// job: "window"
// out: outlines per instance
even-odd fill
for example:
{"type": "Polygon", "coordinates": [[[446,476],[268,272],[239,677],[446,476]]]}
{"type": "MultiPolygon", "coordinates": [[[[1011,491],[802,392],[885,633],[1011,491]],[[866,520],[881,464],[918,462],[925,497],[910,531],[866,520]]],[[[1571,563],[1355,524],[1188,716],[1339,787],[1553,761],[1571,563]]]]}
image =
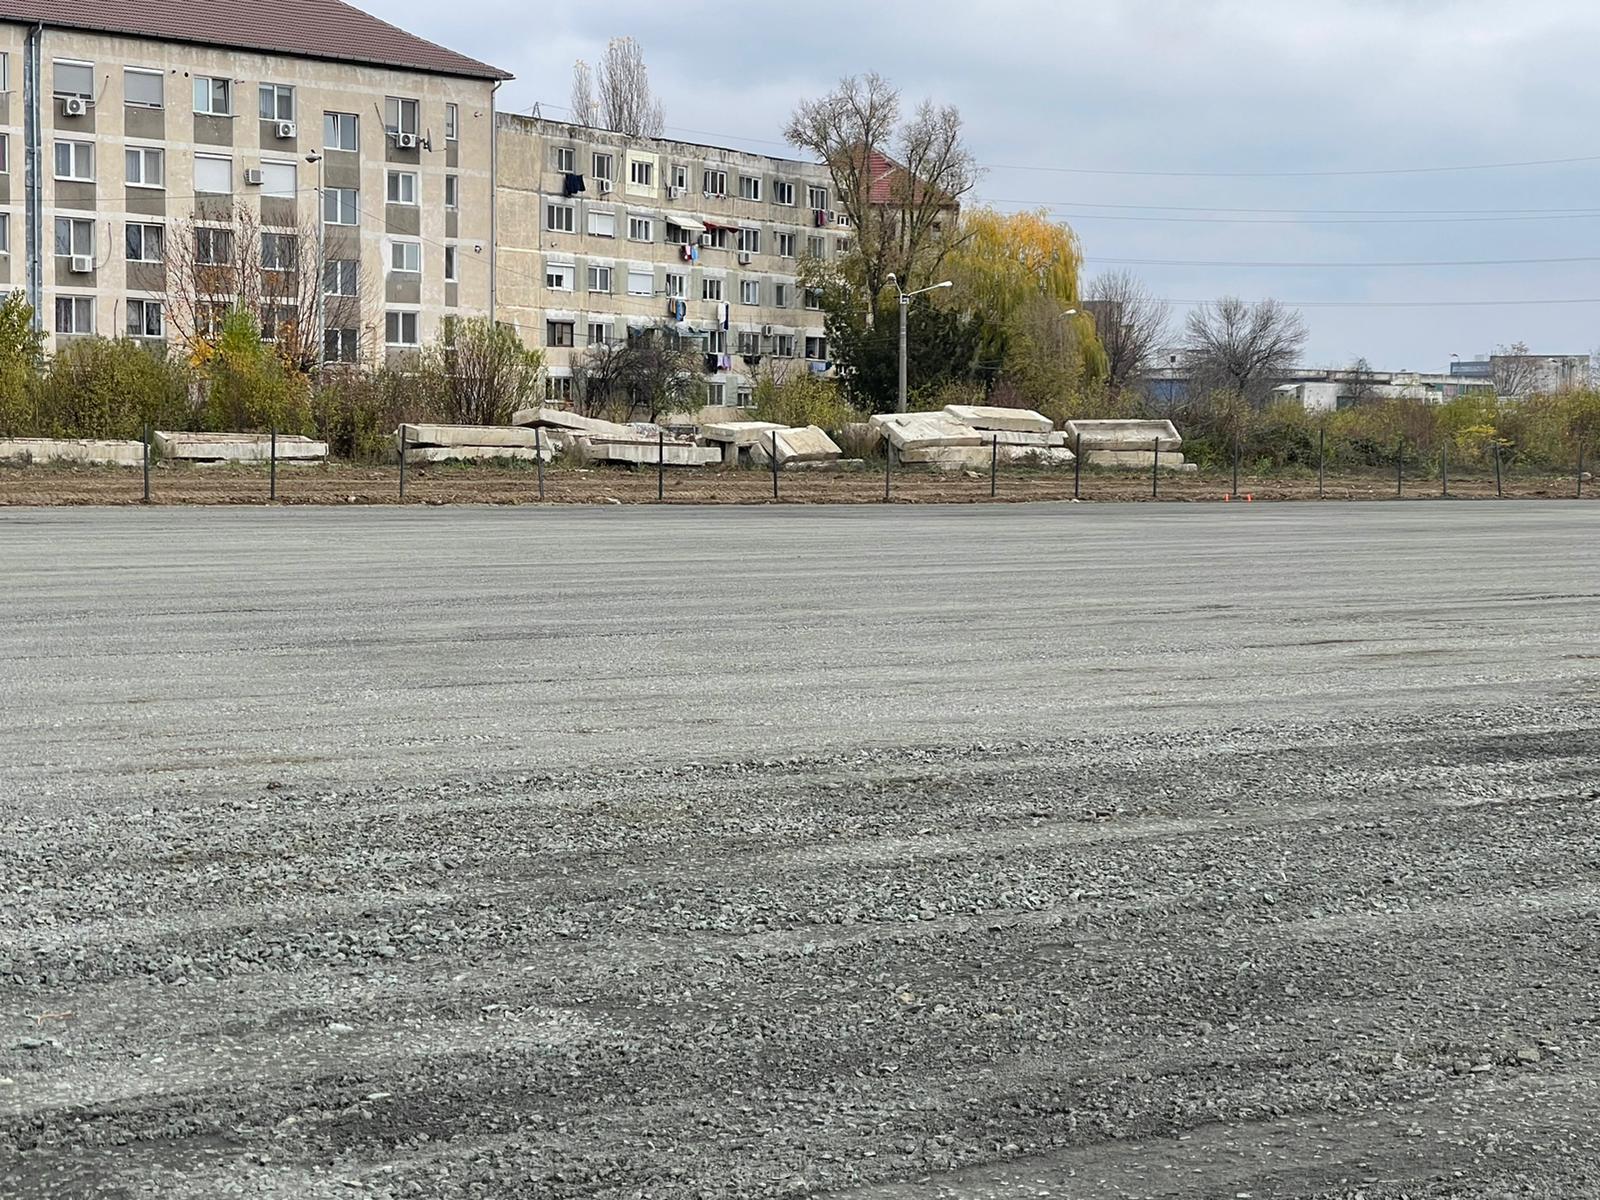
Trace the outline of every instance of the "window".
{"type": "Polygon", "coordinates": [[[780,257],[791,258],[796,257],[796,251],[797,235],[791,232],[779,232],[775,234],[776,246],[776,252],[780,257]]]}
{"type": "Polygon", "coordinates": [[[774,336],[772,352],[774,357],[791,358],[795,357],[796,343],[795,334],[779,334],[774,336]]]}
{"type": "Polygon", "coordinates": [[[753,389],[746,386],[741,386],[736,389],[735,406],[738,407],[747,408],[753,406],[753,389]]]}
{"type": "Polygon", "coordinates": [[[216,77],[196,76],[193,81],[194,85],[194,110],[197,114],[223,116],[231,115],[231,82],[228,78],[216,77]]]}
{"type": "Polygon", "coordinates": [[[9,57],[9,53],[0,51],[0,92],[10,91],[9,57]]]}
{"type": "Polygon", "coordinates": [[[544,394],[546,401],[557,404],[570,404],[573,396],[573,380],[571,376],[547,376],[545,379],[544,394]]]}
{"type": "Polygon", "coordinates": [[[588,269],[588,291],[592,293],[610,293],[612,289],[612,267],[608,266],[590,265],[588,269]]]}
{"type": "Polygon", "coordinates": [[[53,89],[56,97],[74,96],[89,99],[94,98],[94,66],[89,63],[55,60],[53,64],[54,80],[53,89]]]}
{"type": "Polygon", "coordinates": [[[354,363],[358,357],[358,330],[354,328],[331,328],[324,331],[323,361],[333,362],[354,363]]]}
{"type": "Polygon", "coordinates": [[[852,224],[847,213],[839,212],[831,215],[831,219],[836,226],[843,227],[848,227],[852,224]]]}
{"type": "Polygon", "coordinates": [[[651,219],[642,217],[630,216],[628,223],[628,235],[630,240],[645,242],[653,241],[653,223],[651,219]]]}
{"type": "Polygon", "coordinates": [[[721,227],[708,228],[703,236],[703,244],[718,249],[728,249],[730,244],[729,230],[721,227]]]}
{"type": "Polygon", "coordinates": [[[197,155],[194,162],[194,186],[197,193],[229,194],[233,191],[232,168],[232,158],[203,156],[197,155]]]}
{"type": "Polygon", "coordinates": [[[127,261],[155,263],[163,262],[164,228],[161,224],[139,223],[128,223],[125,228],[125,256],[127,261]]]}
{"type": "Polygon", "coordinates": [[[723,405],[725,392],[724,384],[720,382],[707,383],[707,399],[710,406],[719,407],[723,405]]]}
{"type": "Polygon", "coordinates": [[[445,177],[444,186],[444,203],[447,210],[459,210],[459,188],[460,180],[458,175],[448,173],[445,177]]]}
{"type": "Polygon", "coordinates": [[[760,281],[756,279],[742,279],[740,283],[740,302],[744,305],[760,305],[760,281]]]}
{"type": "Polygon", "coordinates": [[[643,186],[653,186],[654,172],[654,164],[648,160],[630,159],[630,179],[633,184],[643,186]]]}
{"type": "Polygon", "coordinates": [[[573,290],[574,267],[569,264],[546,264],[546,287],[551,290],[566,291],[573,290]]]}
{"type": "Polygon", "coordinates": [[[569,174],[576,173],[576,152],[572,146],[554,148],[554,169],[558,172],[569,174]]]}
{"type": "Polygon", "coordinates": [[[669,217],[665,226],[664,236],[666,244],[679,245],[686,245],[690,244],[695,240],[692,231],[688,230],[677,224],[673,218],[669,217]]]}
{"type": "Polygon", "coordinates": [[[689,170],[688,165],[677,164],[671,167],[671,186],[682,191],[687,191],[688,186],[689,170]]]}
{"type": "Polygon", "coordinates": [[[759,229],[749,228],[742,228],[737,231],[737,247],[740,252],[759,253],[761,246],[761,234],[759,229]]]}
{"type": "Polygon", "coordinates": [[[419,313],[412,311],[388,311],[385,315],[385,331],[386,343],[391,346],[415,346],[419,344],[419,313]]]}
{"type": "Polygon", "coordinates": [[[828,206],[828,192],[825,187],[810,185],[807,189],[807,207],[816,211],[824,211],[828,206]]]}
{"type": "Polygon", "coordinates": [[[630,267],[627,277],[627,291],[630,296],[649,296],[654,294],[655,284],[653,270],[647,268],[641,269],[630,267]]]}
{"type": "Polygon", "coordinates": [[[706,195],[716,197],[726,196],[727,186],[727,177],[724,171],[707,169],[703,174],[703,189],[706,195]]]}
{"type": "Polygon", "coordinates": [[[390,135],[405,134],[415,135],[419,128],[419,102],[414,99],[394,97],[387,97],[385,101],[385,122],[386,130],[390,135]]]}
{"type": "Polygon", "coordinates": [[[9,254],[10,250],[9,227],[9,213],[0,212],[0,254],[9,254]]]}
{"type": "Polygon", "coordinates": [[[587,343],[592,346],[607,345],[611,342],[612,330],[610,323],[590,321],[587,327],[587,343]]]}
{"type": "Polygon", "coordinates": [[[329,150],[349,151],[353,152],[359,149],[359,134],[358,115],[353,113],[331,112],[324,113],[324,149],[329,150]]]}
{"type": "Polygon", "coordinates": [[[840,257],[846,256],[850,251],[851,243],[849,238],[841,238],[837,240],[836,253],[840,257]]]}
{"type": "Polygon", "coordinates": [[[323,286],[324,294],[330,296],[356,296],[358,292],[358,278],[359,264],[357,260],[340,260],[336,259],[327,261],[324,265],[324,279],[323,286]]]}
{"type": "Polygon", "coordinates": [[[459,258],[458,247],[453,244],[448,244],[443,247],[444,267],[444,279],[448,282],[458,282],[458,262],[459,258]]]}
{"type": "Polygon", "coordinates": [[[739,193],[741,199],[749,201],[761,201],[761,181],[758,177],[746,176],[739,176],[739,193]]]}
{"type": "Polygon", "coordinates": [[[787,282],[775,281],[773,285],[773,306],[778,307],[788,307],[790,303],[791,284],[787,282]]]}
{"type": "Polygon", "coordinates": [[[4,133],[0,133],[0,173],[9,173],[9,135],[4,133]]]}
{"type": "Polygon", "coordinates": [[[687,292],[686,275],[681,273],[667,272],[665,276],[665,291],[668,296],[677,299],[685,299],[687,292]]]}
{"type": "Polygon", "coordinates": [[[159,109],[164,106],[164,77],[160,72],[131,68],[124,68],[124,101],[126,105],[159,109]]]}
{"type": "Polygon", "coordinates": [[[284,332],[292,335],[298,321],[298,308],[293,305],[278,305],[268,304],[262,306],[259,315],[262,341],[267,342],[276,342],[284,332]]]}
{"type": "Polygon", "coordinates": [[[354,226],[358,224],[358,190],[349,188],[325,188],[323,192],[323,218],[325,223],[331,225],[354,226]]]}
{"type": "Polygon", "coordinates": [[[574,229],[574,209],[572,205],[551,203],[547,205],[546,222],[546,229],[550,231],[572,233],[574,229]]]}
{"type": "Polygon", "coordinates": [[[92,142],[86,142],[57,140],[54,144],[55,178],[63,180],[94,181],[94,146],[92,142]]]}
{"type": "Polygon", "coordinates": [[[57,297],[55,304],[55,333],[60,334],[93,334],[93,302],[91,297],[57,297]]]}
{"type": "Polygon", "coordinates": [[[88,219],[78,218],[56,217],[54,228],[55,255],[60,257],[75,256],[92,256],[95,251],[94,223],[88,219]]]}
{"type": "Polygon", "coordinates": [[[574,323],[569,321],[548,320],[547,325],[547,346],[561,348],[568,348],[574,346],[574,323]]]}
{"type": "Polygon", "coordinates": [[[820,311],[822,307],[822,294],[820,289],[812,288],[805,288],[804,293],[804,306],[807,310],[820,311]]]}
{"type": "Polygon", "coordinates": [[[719,277],[712,277],[708,276],[702,278],[702,299],[706,301],[721,301],[723,297],[723,280],[719,277]]]}
{"type": "Polygon", "coordinates": [[[613,157],[610,153],[597,153],[593,154],[592,159],[593,169],[592,173],[595,179],[603,184],[609,185],[614,180],[613,157]]]}
{"type": "Polygon", "coordinates": [[[195,262],[204,265],[225,265],[233,262],[233,232],[227,229],[201,226],[195,229],[195,262]]]}
{"type": "Polygon", "coordinates": [[[826,239],[819,235],[809,235],[807,239],[807,256],[818,260],[826,258],[826,239]]]}
{"type": "Polygon", "coordinates": [[[159,301],[130,298],[127,302],[127,336],[134,338],[161,338],[164,334],[162,309],[159,301]]]}
{"type": "Polygon", "coordinates": [[[742,331],[737,334],[737,354],[748,357],[758,357],[761,352],[759,333],[752,331],[742,331]]]}
{"type": "Polygon", "coordinates": [[[259,116],[261,120],[274,121],[293,121],[295,113],[294,96],[294,89],[291,85],[263,83],[259,88],[259,116]]]}
{"type": "Polygon", "coordinates": [[[387,187],[386,198],[388,203],[414,206],[418,204],[418,176],[416,172],[389,170],[387,174],[387,187]]]}
{"type": "Polygon", "coordinates": [[[795,203],[795,186],[791,181],[775,180],[773,184],[773,199],[775,203],[792,207],[795,203]]]}
{"type": "Polygon", "coordinates": [[[291,271],[298,268],[298,237],[291,233],[264,232],[261,236],[261,265],[264,270],[275,271],[291,271]]]}
{"type": "Polygon", "coordinates": [[[614,238],[616,233],[616,214],[611,211],[590,209],[587,214],[587,228],[589,235],[599,237],[614,238]]]}
{"type": "Polygon", "coordinates": [[[827,338],[820,336],[806,336],[805,341],[805,357],[809,360],[823,360],[827,358],[827,338]]]}
{"type": "Polygon", "coordinates": [[[445,107],[445,136],[447,141],[459,141],[460,130],[459,119],[459,105],[453,102],[448,102],[445,107]]]}
{"type": "Polygon", "coordinates": [[[725,331],[718,329],[711,331],[707,336],[707,352],[713,354],[725,354],[727,350],[727,339],[725,331]]]}
{"type": "Polygon", "coordinates": [[[289,162],[271,162],[263,161],[261,165],[262,178],[261,195],[286,199],[294,199],[297,194],[297,171],[296,164],[289,162]]]}
{"type": "Polygon", "coordinates": [[[421,243],[417,241],[395,240],[390,243],[390,268],[392,272],[414,274],[421,272],[421,243]]]}

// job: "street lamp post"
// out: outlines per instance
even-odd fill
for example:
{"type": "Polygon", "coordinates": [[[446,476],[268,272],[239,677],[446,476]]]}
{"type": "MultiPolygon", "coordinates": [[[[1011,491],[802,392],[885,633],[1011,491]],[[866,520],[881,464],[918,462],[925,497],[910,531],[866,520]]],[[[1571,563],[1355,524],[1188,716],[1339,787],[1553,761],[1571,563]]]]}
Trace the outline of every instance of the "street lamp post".
{"type": "Polygon", "coordinates": [[[899,300],[899,347],[897,412],[906,413],[908,403],[908,389],[907,378],[908,314],[911,299],[919,295],[954,286],[950,280],[908,293],[902,289],[895,274],[890,272],[887,279],[895,285],[899,300]]]}
{"type": "Polygon", "coordinates": [[[313,151],[305,155],[306,162],[317,166],[317,198],[316,203],[317,257],[316,304],[316,339],[315,356],[320,368],[326,361],[326,315],[327,291],[325,275],[326,269],[326,222],[324,186],[324,154],[320,151],[313,151]]]}

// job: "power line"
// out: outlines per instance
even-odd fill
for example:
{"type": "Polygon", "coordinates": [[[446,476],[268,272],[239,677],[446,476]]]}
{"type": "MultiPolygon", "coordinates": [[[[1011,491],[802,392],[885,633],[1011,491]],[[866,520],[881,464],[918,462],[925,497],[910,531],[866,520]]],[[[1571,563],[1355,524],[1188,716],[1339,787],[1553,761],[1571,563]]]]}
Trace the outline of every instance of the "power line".
{"type": "MultiPolygon", "coordinates": [[[[1350,301],[1293,301],[1281,300],[1275,301],[1285,307],[1298,308],[1479,308],[1496,307],[1600,305],[1600,297],[1592,298],[1546,298],[1467,300],[1372,300],[1350,301]]],[[[1215,300],[1184,300],[1164,298],[1166,303],[1189,307],[1213,303],[1215,300]]]]}
{"type": "Polygon", "coordinates": [[[990,200],[989,204],[1048,209],[1056,217],[1079,221],[1108,221],[1154,223],[1262,225],[1409,225],[1494,223],[1524,221],[1592,219],[1600,218],[1600,209],[1580,210],[1522,215],[1367,217],[1318,218],[1309,216],[1257,218],[1238,216],[1203,217],[1139,215],[1126,213],[1099,213],[1064,211],[1069,205],[1047,202],[1004,200],[990,200]]]}
{"type": "Polygon", "coordinates": [[[1458,260],[1370,261],[1366,262],[1210,260],[1134,258],[1089,256],[1084,259],[1085,263],[1170,267],[1336,269],[1378,269],[1401,268],[1468,267],[1588,263],[1600,262],[1600,255],[1590,256],[1458,260]]]}
{"type": "Polygon", "coordinates": [[[1082,201],[1060,202],[1042,201],[994,200],[989,203],[1030,204],[1045,206],[1166,212],[1288,215],[1315,216],[1321,215],[1344,216],[1532,216],[1558,215],[1564,216],[1600,213],[1600,209],[1586,206],[1565,206],[1553,208],[1407,209],[1348,209],[1197,206],[1123,204],[1082,201]]]}

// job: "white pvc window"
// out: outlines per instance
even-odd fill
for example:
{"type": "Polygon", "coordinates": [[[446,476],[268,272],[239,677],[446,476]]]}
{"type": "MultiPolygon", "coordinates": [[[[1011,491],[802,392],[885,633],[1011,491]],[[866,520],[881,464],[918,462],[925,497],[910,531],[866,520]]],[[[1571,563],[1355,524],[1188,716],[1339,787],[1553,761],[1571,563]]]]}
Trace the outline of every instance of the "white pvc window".
{"type": "Polygon", "coordinates": [[[297,193],[297,164],[290,162],[263,162],[261,166],[262,176],[262,195],[278,198],[294,199],[297,193]]]}
{"type": "Polygon", "coordinates": [[[160,72],[131,68],[124,68],[124,103],[131,106],[161,109],[164,105],[164,77],[160,72]]]}
{"type": "Polygon", "coordinates": [[[55,178],[65,180],[93,182],[94,178],[94,144],[90,142],[57,140],[54,145],[55,178]]]}
{"type": "Polygon", "coordinates": [[[421,245],[419,241],[391,241],[390,260],[391,271],[401,273],[421,273],[421,245]]]}
{"type": "Polygon", "coordinates": [[[418,174],[414,172],[390,170],[387,174],[387,203],[413,206],[419,203],[418,195],[419,191],[418,174]]]}
{"type": "Polygon", "coordinates": [[[194,111],[198,114],[224,116],[231,115],[231,79],[220,77],[195,76],[194,81],[194,111]]]}
{"type": "Polygon", "coordinates": [[[232,159],[225,157],[197,156],[194,163],[194,185],[197,193],[230,194],[233,190],[232,159]]]}

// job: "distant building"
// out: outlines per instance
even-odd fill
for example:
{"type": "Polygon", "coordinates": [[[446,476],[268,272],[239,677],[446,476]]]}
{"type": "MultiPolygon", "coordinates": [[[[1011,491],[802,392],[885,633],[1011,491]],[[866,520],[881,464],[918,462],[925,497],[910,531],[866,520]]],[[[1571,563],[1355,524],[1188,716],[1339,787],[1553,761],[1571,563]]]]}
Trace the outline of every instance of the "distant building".
{"type": "Polygon", "coordinates": [[[1592,385],[1592,366],[1590,355],[1495,354],[1467,360],[1454,360],[1450,365],[1451,377],[1490,381],[1501,396],[1511,397],[1586,389],[1592,385]]]}
{"type": "Polygon", "coordinates": [[[1306,372],[1294,381],[1279,385],[1273,390],[1279,398],[1296,400],[1309,412],[1328,412],[1353,406],[1369,400],[1408,399],[1440,404],[1474,392],[1493,393],[1492,381],[1454,376],[1403,371],[1399,372],[1329,370],[1306,372]]]}

